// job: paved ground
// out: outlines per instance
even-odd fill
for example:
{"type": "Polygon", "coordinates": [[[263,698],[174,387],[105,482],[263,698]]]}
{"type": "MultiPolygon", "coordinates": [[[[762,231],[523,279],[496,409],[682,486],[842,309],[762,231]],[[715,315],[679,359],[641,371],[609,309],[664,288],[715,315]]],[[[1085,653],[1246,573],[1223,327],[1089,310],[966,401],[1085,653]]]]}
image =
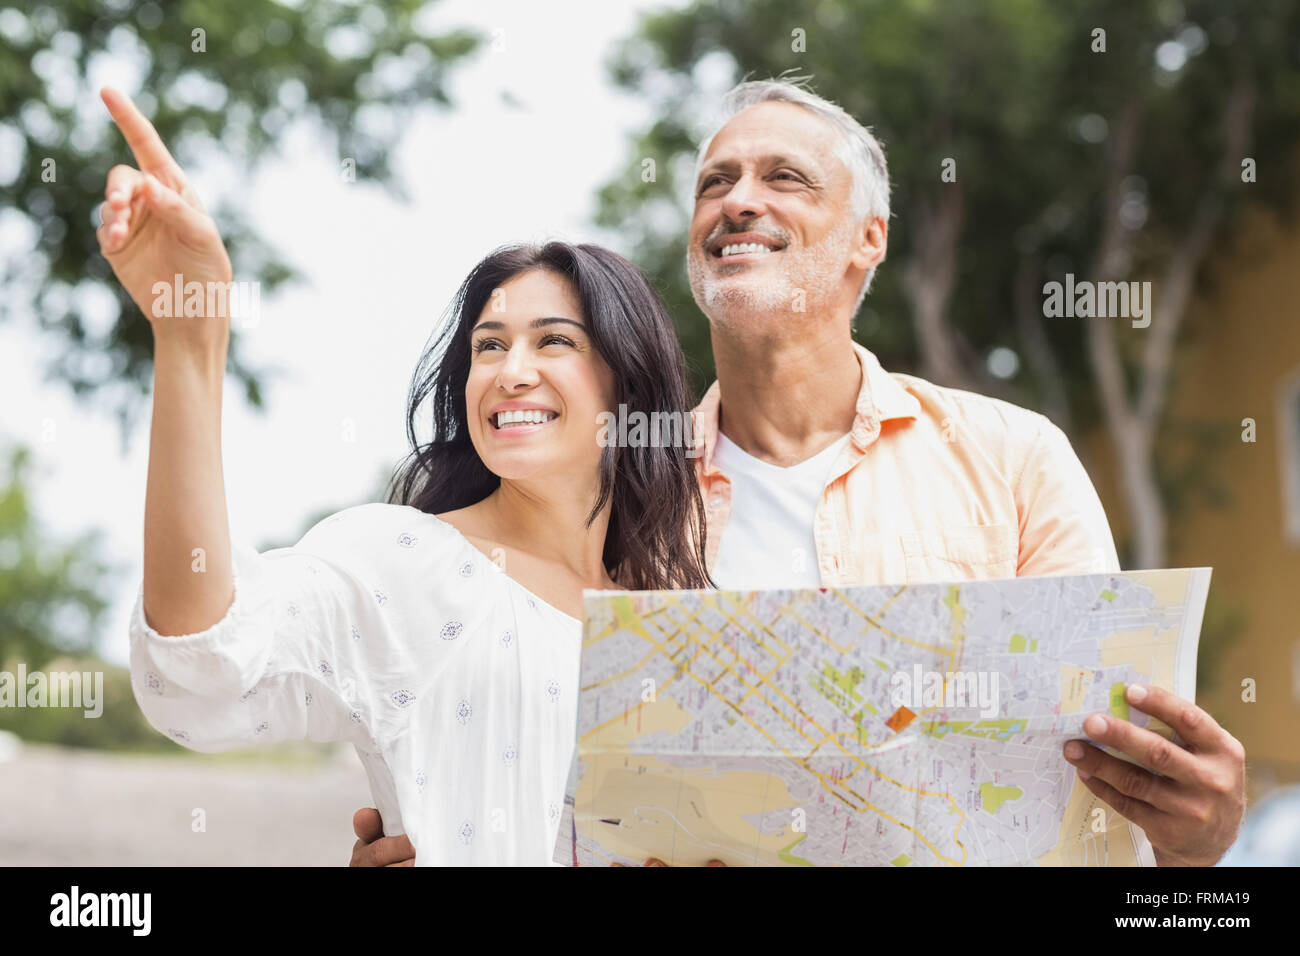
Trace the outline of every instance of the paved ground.
{"type": "Polygon", "coordinates": [[[0,865],[127,865],[131,866],[240,865],[347,865],[354,840],[350,820],[356,808],[372,805],[364,772],[351,746],[310,766],[288,761],[245,763],[204,756],[162,757],[127,756],[26,744],[13,753],[0,753],[0,865]],[[206,810],[206,832],[192,832],[193,808],[206,810]]]}

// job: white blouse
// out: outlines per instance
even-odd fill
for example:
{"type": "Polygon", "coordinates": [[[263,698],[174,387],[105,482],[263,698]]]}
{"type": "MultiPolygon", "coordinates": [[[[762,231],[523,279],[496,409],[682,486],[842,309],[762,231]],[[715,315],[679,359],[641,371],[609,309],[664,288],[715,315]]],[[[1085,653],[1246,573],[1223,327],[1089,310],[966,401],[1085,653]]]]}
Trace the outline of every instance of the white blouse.
{"type": "Polygon", "coordinates": [[[133,694],[152,726],[190,749],[207,752],[292,739],[351,742],[362,760],[386,835],[407,834],[416,851],[416,865],[549,865],[552,860],[575,743],[581,623],[528,592],[449,524],[410,506],[368,504],[343,510],[315,525],[296,546],[259,553],[241,542],[234,545],[235,600],[223,619],[205,631],[183,636],[161,636],[144,621],[142,585],[130,620],[133,694]]]}

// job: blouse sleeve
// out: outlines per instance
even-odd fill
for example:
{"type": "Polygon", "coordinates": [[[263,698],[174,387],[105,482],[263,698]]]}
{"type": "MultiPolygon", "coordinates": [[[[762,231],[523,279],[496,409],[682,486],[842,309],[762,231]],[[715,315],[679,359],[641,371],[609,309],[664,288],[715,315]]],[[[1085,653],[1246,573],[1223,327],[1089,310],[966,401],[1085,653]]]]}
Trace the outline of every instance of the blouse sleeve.
{"type": "Polygon", "coordinates": [[[414,692],[401,686],[399,675],[410,672],[401,658],[401,622],[386,611],[390,590],[411,588],[397,579],[410,577],[383,559],[390,552],[380,544],[402,550],[404,526],[416,509],[387,505],[365,505],[343,511],[319,522],[295,546],[259,553],[241,542],[233,546],[234,593],[232,603],[222,620],[198,634],[161,636],[144,618],[142,586],[138,592],[130,623],[130,659],[133,694],[150,724],[182,745],[202,753],[294,739],[352,742],[367,751],[376,751],[399,730],[414,692]]]}

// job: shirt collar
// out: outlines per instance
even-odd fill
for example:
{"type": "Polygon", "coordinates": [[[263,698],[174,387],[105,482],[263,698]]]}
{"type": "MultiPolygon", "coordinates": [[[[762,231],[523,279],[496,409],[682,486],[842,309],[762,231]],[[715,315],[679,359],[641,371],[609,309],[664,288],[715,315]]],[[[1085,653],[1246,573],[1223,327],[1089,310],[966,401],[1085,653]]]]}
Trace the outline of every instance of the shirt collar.
{"type": "MultiPolygon", "coordinates": [[[[850,440],[863,451],[878,438],[884,421],[920,417],[920,401],[883,369],[875,355],[863,346],[854,341],[853,346],[863,371],[862,382],[856,404],[856,412],[850,440]]],[[[715,380],[692,413],[696,438],[703,437],[702,468],[705,476],[720,472],[712,465],[719,432],[720,386],[715,380]]]]}

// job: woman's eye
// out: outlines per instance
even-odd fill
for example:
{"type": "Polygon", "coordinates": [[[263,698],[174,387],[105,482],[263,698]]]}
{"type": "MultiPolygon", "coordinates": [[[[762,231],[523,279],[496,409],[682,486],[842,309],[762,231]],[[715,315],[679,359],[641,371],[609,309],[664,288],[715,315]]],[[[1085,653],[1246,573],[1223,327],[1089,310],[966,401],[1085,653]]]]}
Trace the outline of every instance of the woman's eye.
{"type": "Polygon", "coordinates": [[[500,348],[500,343],[493,339],[478,339],[473,346],[473,354],[477,355],[490,348],[500,348]]]}
{"type": "Polygon", "coordinates": [[[544,337],[541,344],[544,346],[551,344],[560,344],[572,347],[574,343],[569,339],[563,336],[556,334],[551,334],[544,337]]]}

